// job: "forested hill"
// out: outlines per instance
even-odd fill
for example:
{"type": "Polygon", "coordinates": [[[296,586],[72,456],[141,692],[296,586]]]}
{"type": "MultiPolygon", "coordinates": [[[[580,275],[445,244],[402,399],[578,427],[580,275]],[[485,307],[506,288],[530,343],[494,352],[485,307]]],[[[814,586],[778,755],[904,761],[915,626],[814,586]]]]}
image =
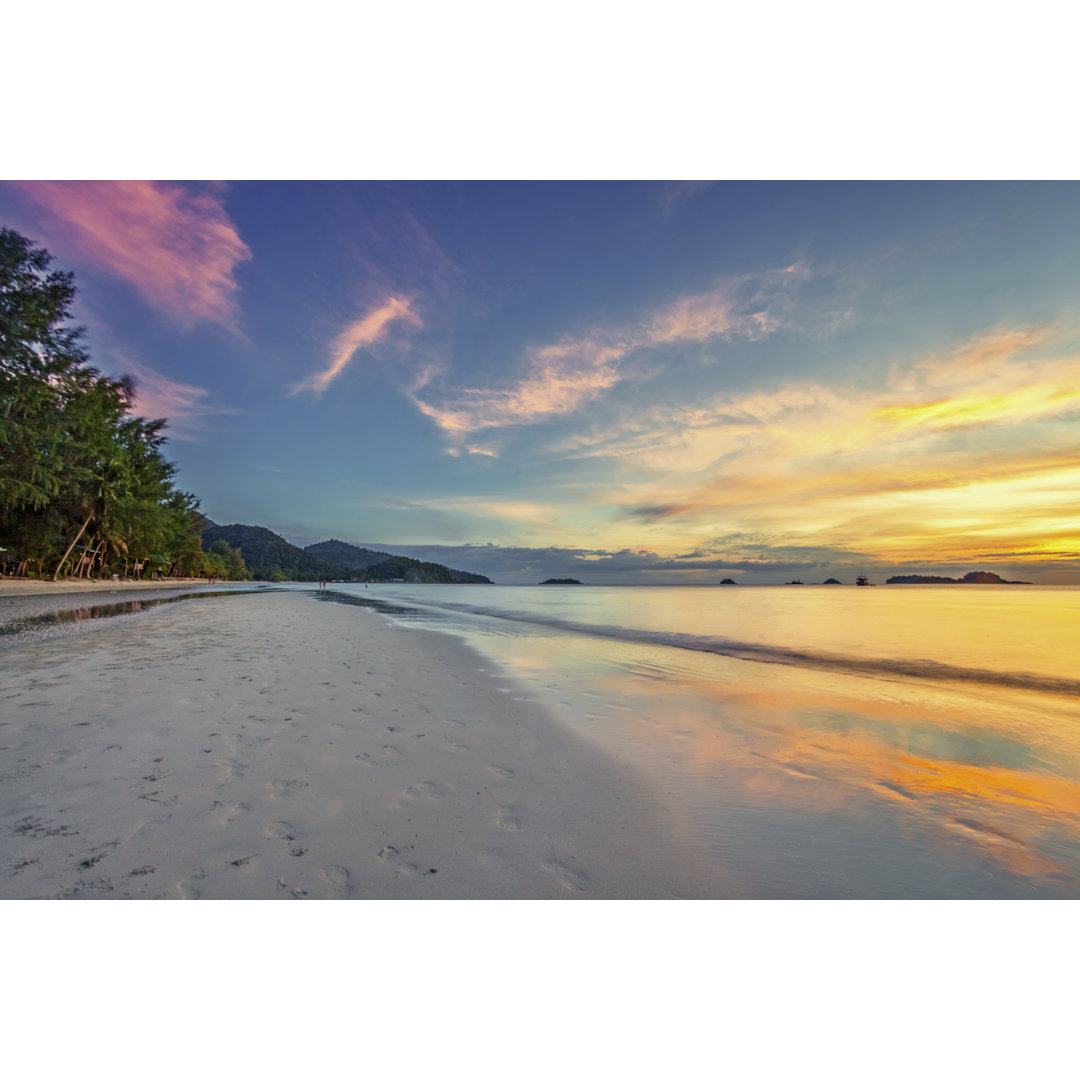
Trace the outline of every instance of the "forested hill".
{"type": "Polygon", "coordinates": [[[327,541],[307,546],[304,550],[308,553],[335,565],[350,570],[361,570],[384,561],[389,557],[388,553],[375,551],[332,539],[327,541]]]}
{"type": "Polygon", "coordinates": [[[224,540],[231,547],[241,549],[246,568],[256,580],[288,580],[311,581],[343,577],[341,568],[289,543],[282,537],[263,527],[238,524],[209,526],[202,531],[202,547],[208,551],[216,541],[224,540]]]}
{"type": "Polygon", "coordinates": [[[411,583],[491,583],[488,578],[436,564],[370,550],[334,540],[299,548],[264,527],[234,524],[225,526],[211,525],[202,531],[202,546],[208,551],[215,542],[224,540],[230,547],[240,549],[247,569],[256,580],[276,580],[403,581],[411,583]]]}
{"type": "Polygon", "coordinates": [[[308,553],[328,561],[349,572],[353,580],[375,581],[400,580],[413,583],[491,583],[489,578],[482,575],[448,568],[444,565],[376,551],[332,539],[325,542],[311,545],[304,549],[308,553]]]}

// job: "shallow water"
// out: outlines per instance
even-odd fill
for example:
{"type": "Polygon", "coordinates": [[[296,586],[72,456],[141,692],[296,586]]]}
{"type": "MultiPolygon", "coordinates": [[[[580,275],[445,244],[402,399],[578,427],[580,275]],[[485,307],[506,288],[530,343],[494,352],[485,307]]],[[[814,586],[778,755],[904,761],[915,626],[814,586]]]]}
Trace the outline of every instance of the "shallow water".
{"type": "Polygon", "coordinates": [[[1080,897],[1080,588],[977,586],[726,588],[645,588],[333,585],[335,596],[376,607],[386,616],[461,635],[528,685],[564,722],[609,753],[635,763],[657,788],[672,828],[692,837],[689,850],[736,884],[731,895],[759,897],[1080,897]]]}
{"type": "Polygon", "coordinates": [[[112,591],[109,595],[117,597],[127,595],[128,599],[117,599],[105,602],[103,594],[58,594],[51,596],[31,595],[7,599],[8,607],[0,610],[0,639],[19,640],[47,638],[74,632],[98,620],[141,614],[161,605],[195,598],[218,597],[273,590],[271,586],[221,588],[148,591],[135,594],[112,591]]]}

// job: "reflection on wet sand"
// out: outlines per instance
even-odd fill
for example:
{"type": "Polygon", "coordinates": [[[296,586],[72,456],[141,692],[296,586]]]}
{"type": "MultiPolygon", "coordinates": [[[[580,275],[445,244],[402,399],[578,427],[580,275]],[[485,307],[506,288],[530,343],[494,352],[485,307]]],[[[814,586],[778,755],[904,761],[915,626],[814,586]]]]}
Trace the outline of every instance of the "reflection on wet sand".
{"type": "Polygon", "coordinates": [[[688,659],[641,647],[620,649],[608,642],[562,637],[532,644],[526,657],[507,647],[502,658],[518,676],[544,689],[566,721],[613,752],[627,753],[691,811],[713,856],[748,870],[751,895],[811,895],[779,863],[805,857],[792,840],[814,848],[814,867],[832,882],[823,895],[1023,895],[1080,896],[1080,732],[1075,701],[1058,695],[923,684],[898,678],[889,681],[749,664],[723,658],[688,659]]]}
{"type": "Polygon", "coordinates": [[[146,596],[136,599],[71,607],[66,606],[40,614],[17,617],[0,623],[0,635],[22,635],[65,625],[138,613],[160,605],[173,603],[188,599],[233,596],[255,591],[273,591],[265,585],[254,589],[231,589],[223,591],[183,591],[164,596],[146,596]]]}

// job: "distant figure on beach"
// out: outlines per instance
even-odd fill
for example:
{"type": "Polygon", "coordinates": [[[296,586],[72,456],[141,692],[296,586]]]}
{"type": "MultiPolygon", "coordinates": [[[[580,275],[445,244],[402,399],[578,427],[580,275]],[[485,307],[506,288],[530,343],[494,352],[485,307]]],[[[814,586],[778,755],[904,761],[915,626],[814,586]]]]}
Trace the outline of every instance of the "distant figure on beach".
{"type": "Polygon", "coordinates": [[[322,580],[320,584],[320,591],[325,591],[327,582],[325,581],[327,580],[322,580]]]}

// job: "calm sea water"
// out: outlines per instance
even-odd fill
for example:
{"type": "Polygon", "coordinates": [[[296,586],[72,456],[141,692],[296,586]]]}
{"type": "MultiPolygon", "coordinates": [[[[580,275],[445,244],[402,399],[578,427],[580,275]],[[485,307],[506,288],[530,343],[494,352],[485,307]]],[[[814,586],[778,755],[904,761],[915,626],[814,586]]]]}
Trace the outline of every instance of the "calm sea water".
{"type": "Polygon", "coordinates": [[[333,585],[338,597],[372,606],[390,618],[460,635],[541,698],[562,722],[645,777],[655,797],[640,811],[658,819],[716,896],[955,898],[1080,897],[1080,588],[959,586],[690,588],[333,585]]]}

